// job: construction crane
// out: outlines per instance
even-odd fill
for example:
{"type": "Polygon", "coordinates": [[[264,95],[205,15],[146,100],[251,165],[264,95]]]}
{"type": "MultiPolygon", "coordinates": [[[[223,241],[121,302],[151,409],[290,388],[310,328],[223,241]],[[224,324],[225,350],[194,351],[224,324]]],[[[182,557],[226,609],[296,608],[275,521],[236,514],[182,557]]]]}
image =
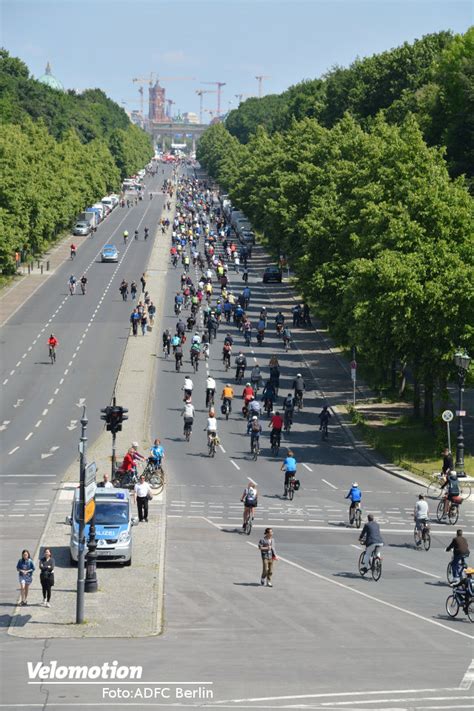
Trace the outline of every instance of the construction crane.
{"type": "Polygon", "coordinates": [[[209,84],[216,85],[217,87],[217,116],[219,116],[221,111],[221,93],[222,87],[226,85],[226,83],[224,82],[220,82],[214,81],[212,82],[200,82],[203,84],[209,84]]]}
{"type": "Polygon", "coordinates": [[[239,105],[245,97],[246,98],[253,96],[252,94],[244,93],[240,93],[234,95],[238,100],[239,105]]]}
{"type": "Polygon", "coordinates": [[[140,103],[142,116],[143,116],[144,106],[144,94],[143,85],[148,84],[151,88],[155,81],[194,81],[197,79],[194,77],[163,77],[159,76],[154,72],[150,72],[149,78],[143,77],[132,78],[132,82],[140,84],[139,90],[140,96],[140,103]]]}
{"type": "Polygon", "coordinates": [[[199,95],[200,99],[199,119],[201,124],[203,123],[203,119],[202,115],[203,111],[203,95],[209,93],[216,93],[216,91],[214,90],[196,90],[195,94],[199,95]]]}
{"type": "Polygon", "coordinates": [[[211,118],[211,120],[215,118],[217,115],[217,118],[220,114],[215,110],[209,109],[204,108],[203,111],[210,114],[211,118]]]}
{"type": "Polygon", "coordinates": [[[176,102],[170,99],[166,99],[166,103],[168,104],[168,116],[171,120],[172,110],[172,104],[173,106],[176,102]]]}
{"type": "Polygon", "coordinates": [[[268,79],[272,77],[265,75],[258,75],[254,77],[258,82],[258,97],[261,98],[262,96],[262,83],[264,79],[268,79]]]}

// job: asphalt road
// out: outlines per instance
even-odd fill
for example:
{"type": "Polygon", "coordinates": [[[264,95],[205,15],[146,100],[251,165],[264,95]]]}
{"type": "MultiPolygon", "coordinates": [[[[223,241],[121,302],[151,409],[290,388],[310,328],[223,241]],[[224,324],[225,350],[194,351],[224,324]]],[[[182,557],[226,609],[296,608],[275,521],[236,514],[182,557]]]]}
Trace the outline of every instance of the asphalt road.
{"type": "MultiPolygon", "coordinates": [[[[149,226],[151,235],[161,216],[164,196],[159,191],[164,177],[161,173],[146,186],[156,194],[131,208],[116,207],[93,238],[73,238],[79,246],[76,258],[58,269],[24,306],[20,308],[2,328],[0,341],[1,437],[2,466],[0,473],[2,492],[0,503],[0,538],[9,544],[2,546],[2,569],[13,569],[23,547],[34,550],[57,486],[67,468],[78,456],[82,403],[88,405],[88,438],[93,442],[101,430],[100,409],[110,403],[128,335],[132,301],[124,303],[118,289],[122,278],[139,281],[148,261],[152,239],[144,240],[144,227],[149,226]],[[119,250],[119,263],[101,263],[100,256],[102,245],[115,242],[119,250]],[[85,273],[88,279],[87,293],[82,295],[79,288],[72,297],[69,293],[67,282],[72,273],[79,279],[85,273]],[[56,364],[50,365],[47,341],[52,331],[59,341],[56,364]],[[130,234],[127,246],[123,245],[123,230],[130,234]],[[132,239],[136,228],[140,231],[139,240],[132,239]]],[[[2,605],[14,601],[9,576],[2,576],[0,586],[2,605]]]]}
{"type": "MultiPolygon", "coordinates": [[[[191,371],[189,364],[177,375],[173,362],[160,359],[153,426],[166,447],[168,524],[165,596],[165,631],[160,638],[109,640],[28,642],[3,638],[5,688],[2,692],[2,707],[19,703],[25,708],[77,708],[107,704],[107,708],[156,706],[171,708],[181,700],[167,701],[161,698],[117,700],[104,695],[102,685],[25,685],[25,661],[60,660],[60,664],[99,663],[108,660],[144,664],[143,685],[154,686],[153,682],[187,682],[190,688],[213,688],[214,700],[195,699],[182,703],[227,708],[260,708],[453,709],[473,707],[470,686],[474,680],[472,627],[465,617],[449,621],[443,607],[449,591],[444,574],[449,557],[443,550],[454,530],[433,524],[433,545],[429,553],[414,551],[411,513],[419,488],[365,463],[333,424],[328,442],[321,442],[316,423],[322,400],[317,390],[317,373],[307,372],[303,353],[310,348],[308,333],[295,333],[295,347],[287,355],[269,329],[263,347],[252,347],[264,373],[271,354],[277,353],[282,365],[282,395],[300,370],[311,387],[287,441],[296,453],[302,487],[292,503],[282,499],[281,463],[271,456],[265,434],[262,440],[262,454],[257,462],[250,461],[245,426],[236,401],[230,421],[218,420],[222,447],[211,461],[206,454],[205,366],[194,377],[194,401],[199,410],[190,443],[184,442],[180,414],[184,374],[191,371]],[[357,575],[358,531],[348,528],[346,493],[355,478],[364,492],[364,512],[372,511],[380,521],[385,540],[383,577],[378,583],[357,575]],[[278,556],[272,589],[260,587],[260,558],[255,546],[265,526],[273,526],[278,556]],[[260,494],[254,530],[249,538],[241,533],[241,496],[248,474],[258,482],[260,494]]],[[[251,317],[265,304],[272,318],[279,307],[289,311],[288,286],[260,284],[265,256],[256,249],[250,280],[252,292],[251,317]]],[[[120,359],[112,364],[107,356],[96,369],[95,394],[82,392],[79,378],[63,402],[58,420],[64,426],[80,397],[105,397],[120,359]]],[[[115,321],[114,351],[120,350],[128,327],[114,293],[103,329],[115,321]]],[[[220,387],[229,379],[219,359],[226,329],[222,325],[216,343],[212,345],[209,369],[220,387]]],[[[180,272],[170,267],[162,328],[174,327],[173,296],[178,286],[180,272]]],[[[51,465],[60,455],[41,462],[39,453],[53,442],[46,438],[38,449],[35,472],[52,472],[51,465]]],[[[123,605],[124,614],[140,614],[123,590],[109,604],[123,605]]],[[[12,449],[42,411],[43,401],[37,394],[38,410],[11,441],[12,449]]],[[[462,523],[472,540],[472,510],[464,507],[462,523]]],[[[83,330],[75,327],[71,355],[83,330]]],[[[42,484],[32,479],[28,482],[38,496],[42,484]]],[[[100,351],[106,338],[90,340],[100,351]]],[[[232,325],[237,347],[244,344],[232,325]]],[[[231,274],[231,284],[241,287],[240,279],[231,274]]],[[[140,249],[145,260],[146,245],[131,246],[140,249]]],[[[45,323],[46,311],[34,323],[45,323]]],[[[139,272],[144,260],[132,265],[139,272]]],[[[77,430],[70,435],[77,442],[77,430]]]]}

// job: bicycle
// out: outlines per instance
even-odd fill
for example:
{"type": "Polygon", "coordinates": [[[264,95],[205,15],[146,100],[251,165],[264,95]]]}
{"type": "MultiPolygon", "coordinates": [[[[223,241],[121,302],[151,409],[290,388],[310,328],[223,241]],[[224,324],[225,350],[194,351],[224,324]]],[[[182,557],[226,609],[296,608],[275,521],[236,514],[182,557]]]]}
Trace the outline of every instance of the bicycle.
{"type": "Polygon", "coordinates": [[[190,441],[192,430],[192,421],[185,421],[184,424],[184,433],[185,439],[188,443],[190,441]]]}
{"type": "Polygon", "coordinates": [[[252,506],[251,508],[246,521],[244,531],[247,535],[251,534],[254,517],[254,510],[252,506]]]}
{"type": "Polygon", "coordinates": [[[51,362],[51,364],[54,364],[56,360],[56,351],[55,346],[49,346],[49,355],[51,362]]]}
{"type": "Polygon", "coordinates": [[[285,352],[288,352],[290,347],[290,340],[292,339],[284,337],[286,338],[283,338],[283,342],[285,350],[285,352]]]}
{"type": "Polygon", "coordinates": [[[382,558],[379,546],[375,546],[372,551],[370,556],[369,565],[368,569],[364,569],[363,563],[365,551],[360,554],[358,566],[361,577],[364,577],[369,570],[371,571],[371,574],[374,581],[378,581],[380,579],[382,572],[382,558]]]}
{"type": "Polygon", "coordinates": [[[69,291],[71,296],[75,294],[76,289],[76,285],[75,282],[70,282],[69,285],[69,291]]]}
{"type": "Polygon", "coordinates": [[[446,480],[445,476],[442,473],[434,472],[426,488],[427,492],[427,496],[429,496],[432,498],[439,499],[443,496],[443,491],[442,484],[444,484],[446,480]]]}
{"type": "Polygon", "coordinates": [[[86,283],[81,282],[81,289],[82,295],[85,295],[86,293],[86,283]]]}
{"type": "MultiPolygon", "coordinates": [[[[451,559],[448,564],[447,569],[447,580],[450,585],[452,585],[456,579],[453,573],[453,560],[451,559]]],[[[460,572],[464,571],[467,567],[466,557],[462,557],[459,564],[460,572]]]]}
{"type": "Polygon", "coordinates": [[[251,444],[251,450],[253,461],[257,461],[259,453],[260,453],[259,446],[259,441],[258,437],[252,437],[251,444]]]}
{"type": "Polygon", "coordinates": [[[452,594],[446,599],[445,608],[447,613],[450,618],[455,618],[458,614],[460,609],[462,608],[472,624],[474,621],[474,598],[466,588],[462,588],[459,586],[454,588],[452,594]]]}
{"type": "Polygon", "coordinates": [[[320,429],[322,433],[322,439],[323,441],[327,441],[328,439],[328,424],[327,422],[323,422],[321,425],[320,429]]]}
{"type": "Polygon", "coordinates": [[[142,473],[146,481],[151,485],[149,486],[157,492],[155,493],[160,493],[164,486],[164,473],[161,462],[157,464],[149,460],[142,473]]]}
{"type": "Polygon", "coordinates": [[[302,410],[303,408],[303,391],[299,390],[295,390],[295,405],[297,406],[298,410],[302,410]]]}
{"type": "Polygon", "coordinates": [[[182,365],[182,357],[180,358],[175,358],[175,368],[177,372],[180,372],[182,365]]]}
{"type": "Polygon", "coordinates": [[[421,548],[421,544],[426,551],[430,550],[431,542],[431,535],[429,523],[427,520],[423,520],[421,529],[415,525],[414,532],[414,536],[415,548],[421,548]]]}
{"type": "Polygon", "coordinates": [[[271,451],[274,456],[278,456],[280,447],[281,439],[281,433],[280,431],[274,432],[272,430],[271,437],[271,451]]]}
{"type": "Polygon", "coordinates": [[[296,480],[295,476],[291,476],[288,481],[287,492],[288,499],[291,501],[293,500],[295,491],[299,490],[299,484],[297,484],[297,480],[296,480]]]}
{"type": "Polygon", "coordinates": [[[357,529],[361,527],[361,521],[362,519],[360,506],[360,502],[356,501],[350,506],[349,511],[349,520],[350,526],[356,525],[357,529]]]}
{"type": "Polygon", "coordinates": [[[201,355],[197,352],[193,351],[191,353],[191,364],[195,373],[198,372],[199,364],[199,355],[201,355]]]}
{"type": "Polygon", "coordinates": [[[291,430],[292,422],[292,411],[290,410],[285,410],[284,415],[284,430],[288,432],[291,430]]]}
{"type": "Polygon", "coordinates": [[[230,419],[229,418],[231,404],[228,398],[224,398],[223,403],[221,409],[222,414],[225,415],[226,420],[230,419]]]}
{"type": "Polygon", "coordinates": [[[439,523],[443,523],[447,519],[450,525],[454,525],[457,523],[459,516],[459,507],[462,502],[461,497],[458,497],[460,500],[456,502],[452,501],[449,502],[448,510],[445,515],[445,500],[440,501],[437,508],[437,519],[439,523]]]}
{"type": "Polygon", "coordinates": [[[215,457],[216,452],[217,440],[217,435],[215,434],[209,434],[208,439],[208,453],[211,458],[215,457]]]}

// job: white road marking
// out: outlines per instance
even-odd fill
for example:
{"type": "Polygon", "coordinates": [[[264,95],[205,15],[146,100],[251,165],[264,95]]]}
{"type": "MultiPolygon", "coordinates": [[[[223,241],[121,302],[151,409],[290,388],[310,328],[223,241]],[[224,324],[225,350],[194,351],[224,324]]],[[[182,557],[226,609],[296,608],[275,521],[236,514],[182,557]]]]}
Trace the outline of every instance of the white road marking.
{"type": "MultiPolygon", "coordinates": [[[[283,562],[310,575],[326,582],[330,584],[341,588],[355,594],[417,619],[440,628],[453,634],[456,634],[474,641],[474,636],[466,633],[460,630],[446,625],[430,618],[425,617],[419,614],[407,609],[376,597],[339,581],[334,580],[326,576],[322,575],[286,558],[279,556],[279,561],[283,562]]],[[[248,544],[258,549],[257,545],[247,540],[248,544]]]]}
{"type": "Polygon", "coordinates": [[[33,436],[33,432],[31,432],[25,437],[25,441],[27,441],[33,436]]]}
{"type": "Polygon", "coordinates": [[[47,408],[43,410],[42,415],[43,416],[44,416],[48,413],[48,409],[47,408]]]}
{"type": "Polygon", "coordinates": [[[237,470],[240,470],[240,466],[236,464],[236,462],[232,459],[230,459],[230,461],[237,470]]]}
{"type": "Polygon", "coordinates": [[[226,453],[226,451],[220,443],[219,446],[219,447],[224,454],[226,453]]]}
{"type": "Polygon", "coordinates": [[[10,376],[14,374],[15,372],[15,370],[11,370],[13,371],[10,371],[10,376]]]}
{"type": "Polygon", "coordinates": [[[61,386],[64,382],[64,378],[61,378],[59,382],[59,383],[61,386]]]}
{"type": "Polygon", "coordinates": [[[39,427],[42,422],[41,418],[40,421],[39,419],[35,425],[35,428],[39,427]]]}
{"type": "Polygon", "coordinates": [[[302,466],[306,468],[307,470],[311,472],[313,471],[307,464],[303,463],[302,462],[302,466]]]}
{"type": "Polygon", "coordinates": [[[67,368],[64,372],[64,375],[67,375],[69,371],[68,370],[67,368]]]}
{"type": "Polygon", "coordinates": [[[17,399],[17,402],[12,406],[15,408],[19,407],[22,403],[23,403],[24,399],[19,399],[21,398],[17,399]]]}
{"type": "Polygon", "coordinates": [[[16,452],[19,448],[19,446],[17,446],[11,450],[8,454],[10,455],[16,452]]]}
{"type": "Polygon", "coordinates": [[[52,398],[48,401],[48,405],[49,405],[53,404],[54,400],[54,398],[52,398]]]}
{"type": "Polygon", "coordinates": [[[396,563],[400,566],[428,576],[439,580],[440,576],[439,575],[435,575],[426,571],[401,563],[396,563]]]}
{"type": "Polygon", "coordinates": [[[324,479],[320,480],[325,483],[332,488],[336,490],[339,488],[337,487],[331,483],[324,479]]]}
{"type": "Polygon", "coordinates": [[[18,361],[16,365],[16,367],[19,367],[21,363],[21,361],[18,361]]]}
{"type": "Polygon", "coordinates": [[[60,388],[56,388],[54,392],[54,395],[57,395],[59,391],[60,388]]]}
{"type": "Polygon", "coordinates": [[[3,382],[2,384],[4,385],[8,382],[8,378],[6,378],[3,382]]]}
{"type": "Polygon", "coordinates": [[[363,550],[363,548],[362,547],[355,544],[351,544],[351,548],[352,547],[358,550],[363,550]]]}
{"type": "Polygon", "coordinates": [[[469,690],[474,681],[474,658],[470,664],[460,684],[459,689],[469,690]]]}
{"type": "MultiPolygon", "coordinates": [[[[72,361],[73,360],[69,361],[68,366],[69,367],[73,366],[72,365],[72,361]]],[[[65,375],[67,372],[68,371],[65,371],[65,375]]]]}
{"type": "Polygon", "coordinates": [[[10,421],[6,420],[4,420],[2,424],[1,426],[0,424],[0,431],[4,431],[10,423],[10,421]]]}

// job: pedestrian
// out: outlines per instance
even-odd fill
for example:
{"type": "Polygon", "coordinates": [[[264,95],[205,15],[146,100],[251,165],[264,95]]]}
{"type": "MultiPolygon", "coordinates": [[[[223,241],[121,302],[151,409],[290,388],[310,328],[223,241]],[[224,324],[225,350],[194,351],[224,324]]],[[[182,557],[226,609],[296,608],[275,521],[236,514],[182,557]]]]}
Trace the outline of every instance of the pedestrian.
{"type": "Polygon", "coordinates": [[[145,335],[147,331],[147,327],[148,319],[146,314],[143,310],[141,317],[140,323],[143,337],[145,335]]]}
{"type": "Polygon", "coordinates": [[[127,301],[128,293],[128,283],[124,280],[122,280],[119,290],[121,294],[124,301],[127,301]]]}
{"type": "Polygon", "coordinates": [[[51,607],[50,603],[51,595],[51,589],[54,585],[54,576],[55,562],[50,548],[45,548],[44,554],[39,563],[40,571],[40,580],[42,588],[43,598],[43,606],[47,607],[51,607]]]}
{"type": "Polygon", "coordinates": [[[29,588],[32,582],[32,575],[35,570],[35,566],[28,550],[24,549],[16,567],[18,572],[19,578],[21,597],[21,606],[26,606],[29,588]]]}
{"type": "Polygon", "coordinates": [[[103,476],[103,480],[97,484],[98,487],[103,488],[115,488],[110,480],[110,476],[109,473],[105,472],[103,476]]]}
{"type": "Polygon", "coordinates": [[[138,324],[141,317],[140,316],[138,309],[134,309],[130,317],[130,321],[132,326],[132,332],[134,336],[137,336],[138,330],[138,324]]]}
{"type": "Polygon", "coordinates": [[[156,311],[156,307],[151,300],[148,306],[148,314],[149,318],[150,326],[154,326],[154,320],[156,311]]]}
{"type": "Polygon", "coordinates": [[[258,546],[261,553],[262,563],[262,573],[260,582],[262,586],[265,584],[265,579],[268,587],[272,587],[273,562],[277,559],[274,546],[273,537],[273,530],[270,528],[265,528],[264,537],[260,540],[258,546]]]}
{"type": "Polygon", "coordinates": [[[148,503],[152,498],[151,489],[143,474],[139,477],[139,482],[135,484],[134,491],[134,499],[137,504],[139,522],[148,522],[148,503]]]}
{"type": "Polygon", "coordinates": [[[134,300],[135,300],[137,292],[137,285],[135,281],[132,281],[130,285],[130,289],[131,299],[134,300]]]}
{"type": "Polygon", "coordinates": [[[143,293],[145,292],[146,282],[146,277],[145,273],[143,273],[140,279],[142,287],[142,291],[143,293]]]}
{"type": "Polygon", "coordinates": [[[240,260],[239,256],[235,251],[234,253],[234,269],[236,273],[239,273],[240,271],[240,260]]]}

